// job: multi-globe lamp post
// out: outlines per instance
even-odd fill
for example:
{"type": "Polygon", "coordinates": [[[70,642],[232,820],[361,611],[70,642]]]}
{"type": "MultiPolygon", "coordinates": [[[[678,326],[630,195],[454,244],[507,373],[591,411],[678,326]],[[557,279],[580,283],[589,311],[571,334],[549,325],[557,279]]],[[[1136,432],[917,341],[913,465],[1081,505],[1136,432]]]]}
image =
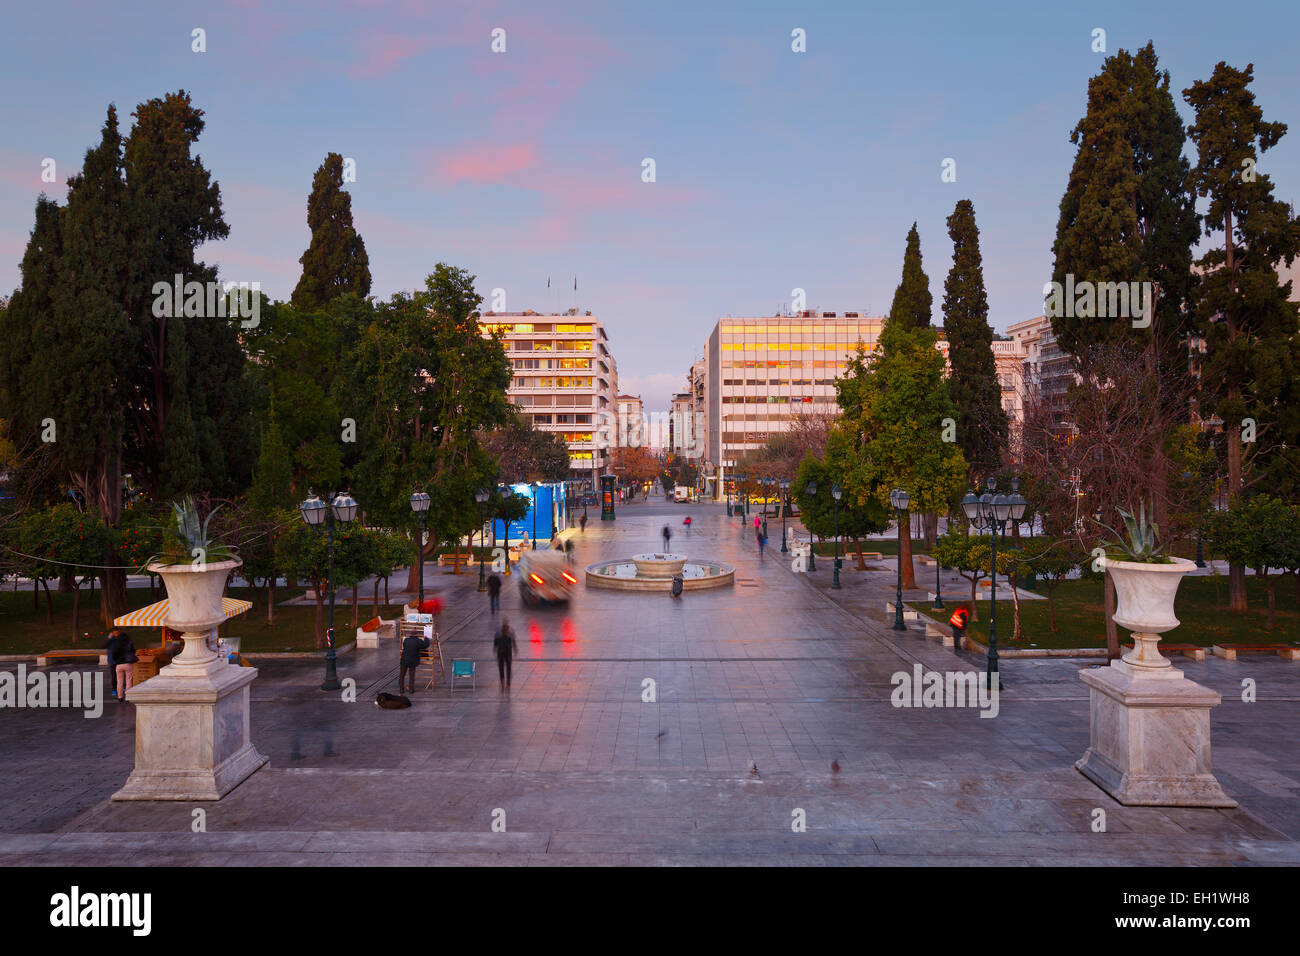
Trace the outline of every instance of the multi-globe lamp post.
{"type": "Polygon", "coordinates": [[[903,615],[902,580],[902,538],[905,520],[904,516],[910,505],[910,496],[904,489],[894,489],[890,494],[890,502],[897,514],[898,540],[897,579],[895,609],[895,619],[892,629],[898,631],[907,630],[903,615]]]}
{"type": "Polygon", "coordinates": [[[834,526],[835,539],[836,539],[832,588],[841,590],[840,575],[841,562],[840,551],[840,539],[838,525],[838,509],[843,493],[839,485],[836,483],[832,485],[831,493],[833,500],[834,526]]]}
{"type": "Polygon", "coordinates": [[[971,491],[963,498],[962,507],[968,519],[978,530],[989,530],[992,536],[990,621],[986,676],[986,687],[1001,689],[996,642],[996,610],[997,591],[996,558],[998,536],[1004,534],[1008,521],[1018,522],[1023,516],[1028,502],[1018,491],[1018,480],[1012,479],[1012,495],[993,494],[997,484],[994,478],[988,478],[986,493],[978,497],[971,491]]]}
{"type": "Polygon", "coordinates": [[[430,496],[426,493],[418,491],[411,495],[409,501],[412,511],[416,514],[418,527],[416,540],[417,550],[418,580],[418,605],[423,603],[424,587],[423,559],[424,531],[424,519],[431,502],[430,496]]]}
{"type": "Polygon", "coordinates": [[[334,636],[334,610],[335,598],[333,582],[333,550],[335,522],[351,522],[356,516],[359,504],[347,494],[330,493],[328,505],[309,489],[310,497],[299,506],[305,522],[318,531],[323,524],[328,534],[327,550],[328,560],[327,584],[329,595],[329,612],[327,634],[327,649],[325,657],[325,677],[320,689],[327,692],[341,689],[337,674],[337,659],[334,636]]]}
{"type": "Polygon", "coordinates": [[[787,479],[780,479],[779,484],[781,503],[782,527],[782,544],[780,549],[782,553],[788,553],[786,524],[789,505],[789,497],[790,481],[787,479]]]}
{"type": "Polygon", "coordinates": [[[481,592],[486,590],[485,573],[485,563],[483,551],[484,547],[484,529],[483,506],[489,500],[490,492],[485,488],[481,488],[475,492],[475,497],[478,507],[480,521],[479,528],[479,543],[480,547],[479,562],[479,581],[477,590],[481,592]]]}

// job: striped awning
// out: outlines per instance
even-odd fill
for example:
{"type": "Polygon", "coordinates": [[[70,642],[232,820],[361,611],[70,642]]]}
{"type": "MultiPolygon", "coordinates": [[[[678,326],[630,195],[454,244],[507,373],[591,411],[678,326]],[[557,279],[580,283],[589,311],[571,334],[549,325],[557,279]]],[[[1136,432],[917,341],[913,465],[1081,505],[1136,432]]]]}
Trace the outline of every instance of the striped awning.
{"type": "MultiPolygon", "coordinates": [[[[139,626],[144,627],[162,627],[169,610],[169,601],[165,599],[151,605],[131,612],[116,619],[113,625],[123,627],[139,626]]],[[[222,611],[227,620],[249,610],[253,606],[251,601],[222,597],[222,611]]]]}

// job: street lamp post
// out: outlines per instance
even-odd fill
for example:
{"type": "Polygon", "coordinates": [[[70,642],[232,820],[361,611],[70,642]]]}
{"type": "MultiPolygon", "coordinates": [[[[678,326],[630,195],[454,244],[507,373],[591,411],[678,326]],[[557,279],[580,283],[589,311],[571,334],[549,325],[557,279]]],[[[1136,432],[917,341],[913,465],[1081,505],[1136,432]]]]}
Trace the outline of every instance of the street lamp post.
{"type": "Polygon", "coordinates": [[[355,518],[358,507],[357,501],[345,493],[340,495],[331,493],[328,505],[309,490],[310,497],[299,506],[306,524],[318,529],[323,523],[327,530],[329,613],[327,633],[327,649],[325,657],[325,677],[320,689],[327,691],[339,690],[341,686],[337,674],[337,659],[334,637],[334,621],[333,550],[334,528],[336,522],[350,522],[355,518]]]}
{"type": "Polygon", "coordinates": [[[932,610],[943,610],[945,607],[942,601],[941,590],[941,570],[940,563],[936,555],[934,556],[936,571],[936,586],[935,599],[932,605],[932,610]]]}
{"type": "Polygon", "coordinates": [[[535,481],[530,483],[532,494],[531,502],[532,514],[532,537],[530,550],[536,550],[536,531],[537,509],[537,491],[539,486],[538,482],[535,481]]]}
{"type": "Polygon", "coordinates": [[[836,540],[832,589],[841,589],[840,576],[841,563],[840,550],[840,539],[838,527],[838,508],[843,492],[837,483],[832,486],[831,493],[833,498],[834,530],[836,540]]]}
{"type": "MultiPolygon", "coordinates": [[[[815,557],[814,539],[812,530],[809,527],[809,549],[808,572],[816,572],[815,557]]],[[[806,493],[811,497],[816,495],[818,490],[818,486],[816,482],[809,481],[805,486],[806,493]]]]}
{"type": "Polygon", "coordinates": [[[423,560],[423,532],[425,515],[430,506],[430,496],[426,493],[418,491],[411,495],[409,500],[412,511],[416,514],[418,526],[417,537],[417,561],[419,582],[418,587],[418,604],[423,603],[424,589],[423,560]]]}
{"type": "MultiPolygon", "coordinates": [[[[509,518],[503,518],[503,530],[505,541],[504,553],[505,555],[505,561],[504,576],[509,576],[512,574],[509,559],[509,518]]],[[[498,484],[498,497],[504,501],[505,493],[508,489],[513,496],[513,490],[508,488],[504,485],[498,484]]]]}
{"type": "Polygon", "coordinates": [[[781,501],[782,527],[782,538],[781,553],[788,553],[786,523],[789,504],[789,493],[790,483],[788,479],[780,479],[779,486],[781,501]]]}
{"type": "Polygon", "coordinates": [[[897,579],[895,610],[895,619],[892,629],[898,631],[906,631],[902,608],[902,586],[901,582],[903,515],[910,505],[910,497],[906,491],[901,489],[894,489],[890,494],[890,501],[897,514],[898,540],[897,579]]]}
{"type": "Polygon", "coordinates": [[[977,529],[987,528],[992,534],[991,565],[991,596],[989,642],[986,675],[986,686],[1001,688],[998,664],[996,628],[997,591],[996,562],[997,539],[1004,531],[1008,521],[1018,521],[1022,518],[1028,502],[1018,491],[1018,480],[1012,479],[1012,495],[992,494],[996,487],[995,478],[989,478],[987,484],[988,491],[977,498],[972,491],[963,498],[962,507],[967,517],[977,529]]]}
{"type": "MultiPolygon", "coordinates": [[[[1203,511],[1203,493],[1199,479],[1197,485],[1197,496],[1198,514],[1196,548],[1195,567],[1202,569],[1206,567],[1203,554],[1202,537],[1203,511]]],[[[1182,474],[1184,479],[1193,479],[1191,471],[1186,471],[1182,474]]]]}
{"type": "Polygon", "coordinates": [[[475,499],[479,506],[480,528],[479,538],[480,542],[479,569],[480,567],[479,582],[477,590],[481,592],[486,590],[485,575],[485,563],[482,551],[484,547],[484,534],[483,505],[488,501],[490,494],[486,488],[480,488],[475,494],[475,499]]]}

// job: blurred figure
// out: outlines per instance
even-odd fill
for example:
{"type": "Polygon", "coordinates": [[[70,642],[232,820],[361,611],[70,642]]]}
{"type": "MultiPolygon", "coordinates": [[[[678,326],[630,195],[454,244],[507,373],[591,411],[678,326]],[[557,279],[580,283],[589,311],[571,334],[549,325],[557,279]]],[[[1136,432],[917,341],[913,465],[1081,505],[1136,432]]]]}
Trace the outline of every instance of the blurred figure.
{"type": "Polygon", "coordinates": [[[489,597],[490,613],[496,613],[499,609],[500,594],[502,586],[502,578],[494,571],[488,577],[486,584],[489,597]]]}
{"type": "Polygon", "coordinates": [[[518,649],[515,634],[507,619],[503,617],[501,625],[497,632],[493,643],[498,665],[500,685],[500,692],[504,692],[511,685],[512,669],[512,659],[518,649]]]}
{"type": "Polygon", "coordinates": [[[585,534],[585,529],[587,522],[588,518],[585,509],[584,509],[579,520],[579,523],[581,532],[585,534]]]}
{"type": "Polygon", "coordinates": [[[404,639],[400,659],[398,690],[400,695],[406,688],[406,682],[409,675],[409,693],[415,693],[416,674],[420,661],[421,652],[429,648],[432,642],[430,638],[422,638],[414,634],[410,634],[404,639]]]}
{"type": "Polygon", "coordinates": [[[692,524],[692,520],[689,515],[684,518],[683,523],[688,531],[690,530],[692,524]]]}
{"type": "Polygon", "coordinates": [[[669,551],[672,532],[669,525],[665,524],[662,530],[662,535],[664,542],[664,547],[665,553],[669,551]]]}
{"type": "Polygon", "coordinates": [[[571,538],[564,542],[564,549],[566,560],[569,564],[573,564],[573,543],[571,538]]]}

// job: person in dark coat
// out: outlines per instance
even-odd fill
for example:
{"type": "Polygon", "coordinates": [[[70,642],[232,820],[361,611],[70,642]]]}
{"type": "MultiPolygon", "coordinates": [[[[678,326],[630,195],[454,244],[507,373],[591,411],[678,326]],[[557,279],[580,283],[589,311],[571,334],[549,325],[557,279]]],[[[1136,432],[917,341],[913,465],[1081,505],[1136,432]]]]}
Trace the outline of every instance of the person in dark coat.
{"type": "Polygon", "coordinates": [[[416,673],[419,665],[421,652],[429,648],[431,644],[431,638],[423,638],[411,633],[404,639],[400,658],[399,685],[398,690],[400,694],[404,690],[406,678],[409,673],[409,692],[414,693],[416,673]]]}
{"type": "Polygon", "coordinates": [[[502,586],[502,578],[494,571],[488,576],[486,584],[489,597],[490,613],[496,613],[499,609],[500,593],[502,586]]]}
{"type": "Polygon", "coordinates": [[[134,663],[138,660],[132,639],[121,629],[111,632],[105,644],[107,651],[109,669],[114,679],[114,695],[120,703],[125,699],[126,692],[133,684],[134,663]]]}
{"type": "Polygon", "coordinates": [[[515,634],[507,619],[503,617],[501,625],[494,639],[494,649],[497,659],[501,693],[510,686],[512,674],[512,662],[513,656],[518,650],[515,634]]]}

